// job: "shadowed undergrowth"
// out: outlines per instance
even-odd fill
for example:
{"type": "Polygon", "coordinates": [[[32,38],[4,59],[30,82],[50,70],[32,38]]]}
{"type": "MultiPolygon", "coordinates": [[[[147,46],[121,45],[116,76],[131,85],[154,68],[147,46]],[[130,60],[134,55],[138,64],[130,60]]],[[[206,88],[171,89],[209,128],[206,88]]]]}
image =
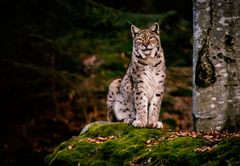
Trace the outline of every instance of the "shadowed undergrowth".
{"type": "MultiPolygon", "coordinates": [[[[50,153],[57,144],[79,132],[86,123],[106,119],[106,108],[105,103],[108,86],[112,80],[123,76],[130,61],[132,42],[129,21],[140,27],[145,27],[157,21],[161,24],[161,40],[166,57],[168,74],[166,91],[161,112],[161,117],[166,128],[190,129],[192,125],[191,114],[191,52],[191,19],[189,20],[178,10],[171,7],[167,9],[163,2],[157,1],[164,10],[160,10],[155,3],[139,2],[139,6],[144,6],[147,10],[143,13],[136,4],[127,10],[123,10],[116,4],[114,8],[96,0],[82,0],[72,1],[64,0],[58,1],[26,0],[20,3],[16,0],[3,2],[5,18],[2,22],[1,37],[3,52],[0,59],[1,72],[0,72],[1,84],[0,88],[1,92],[0,98],[2,106],[1,111],[1,129],[3,137],[1,137],[1,156],[0,165],[43,165],[43,156],[50,153]],[[149,9],[145,4],[154,4],[155,11],[149,9]]],[[[184,3],[184,10],[188,7],[184,3]]],[[[125,5],[131,2],[125,1],[125,5]]]]}

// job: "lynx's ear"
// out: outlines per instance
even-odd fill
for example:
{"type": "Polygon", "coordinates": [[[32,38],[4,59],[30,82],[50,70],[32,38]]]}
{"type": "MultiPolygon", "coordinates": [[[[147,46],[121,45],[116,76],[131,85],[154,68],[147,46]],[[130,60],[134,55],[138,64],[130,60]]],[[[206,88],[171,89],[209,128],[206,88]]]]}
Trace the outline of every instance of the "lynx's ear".
{"type": "Polygon", "coordinates": [[[159,24],[158,23],[154,23],[149,29],[153,32],[154,32],[159,35],[160,31],[159,28],[159,24]]]}
{"type": "Polygon", "coordinates": [[[137,35],[135,34],[138,34],[140,30],[139,28],[134,25],[131,25],[131,31],[133,38],[137,35]]]}

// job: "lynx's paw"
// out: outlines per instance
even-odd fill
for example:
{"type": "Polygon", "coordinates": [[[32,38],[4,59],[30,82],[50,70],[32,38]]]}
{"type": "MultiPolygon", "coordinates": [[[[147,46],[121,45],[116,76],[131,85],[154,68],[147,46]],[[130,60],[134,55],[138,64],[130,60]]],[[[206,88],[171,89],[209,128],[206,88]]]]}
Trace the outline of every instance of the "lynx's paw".
{"type": "Polygon", "coordinates": [[[146,127],[147,126],[146,122],[138,120],[134,120],[136,121],[133,121],[132,125],[135,127],[140,127],[138,128],[146,127]]]}
{"type": "Polygon", "coordinates": [[[124,121],[122,122],[130,124],[131,123],[135,120],[133,119],[124,119],[124,121]]]}
{"type": "Polygon", "coordinates": [[[155,123],[150,123],[149,122],[148,127],[153,128],[159,128],[159,129],[163,128],[163,126],[162,122],[159,121],[155,123]]]}
{"type": "Polygon", "coordinates": [[[162,129],[163,127],[163,123],[159,121],[160,122],[157,122],[156,128],[162,129]]]}

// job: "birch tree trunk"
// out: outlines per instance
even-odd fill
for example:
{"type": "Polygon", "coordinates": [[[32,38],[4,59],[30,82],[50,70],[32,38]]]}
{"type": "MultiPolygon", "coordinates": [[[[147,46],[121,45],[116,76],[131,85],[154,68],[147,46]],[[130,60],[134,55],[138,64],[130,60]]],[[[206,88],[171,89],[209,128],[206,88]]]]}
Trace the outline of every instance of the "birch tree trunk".
{"type": "Polygon", "coordinates": [[[193,0],[193,14],[194,44],[193,51],[193,114],[195,121],[195,129],[199,131],[220,130],[240,130],[240,0],[193,0]]]}

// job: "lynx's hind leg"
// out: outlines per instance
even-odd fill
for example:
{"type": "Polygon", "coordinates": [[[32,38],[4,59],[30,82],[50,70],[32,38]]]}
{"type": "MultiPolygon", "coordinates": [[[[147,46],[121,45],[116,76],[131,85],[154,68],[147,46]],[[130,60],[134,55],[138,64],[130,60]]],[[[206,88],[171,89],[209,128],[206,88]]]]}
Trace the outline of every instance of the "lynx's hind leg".
{"type": "Polygon", "coordinates": [[[121,121],[127,123],[132,123],[135,118],[135,114],[136,114],[134,109],[133,104],[131,100],[129,101],[125,101],[123,96],[122,94],[118,94],[116,97],[116,99],[114,107],[114,113],[117,121],[121,121]]]}
{"type": "Polygon", "coordinates": [[[119,93],[119,91],[121,83],[121,79],[116,79],[114,80],[113,80],[109,86],[109,90],[108,92],[106,106],[107,104],[107,117],[108,121],[116,121],[116,118],[114,112],[114,106],[116,101],[116,97],[119,93]]]}

